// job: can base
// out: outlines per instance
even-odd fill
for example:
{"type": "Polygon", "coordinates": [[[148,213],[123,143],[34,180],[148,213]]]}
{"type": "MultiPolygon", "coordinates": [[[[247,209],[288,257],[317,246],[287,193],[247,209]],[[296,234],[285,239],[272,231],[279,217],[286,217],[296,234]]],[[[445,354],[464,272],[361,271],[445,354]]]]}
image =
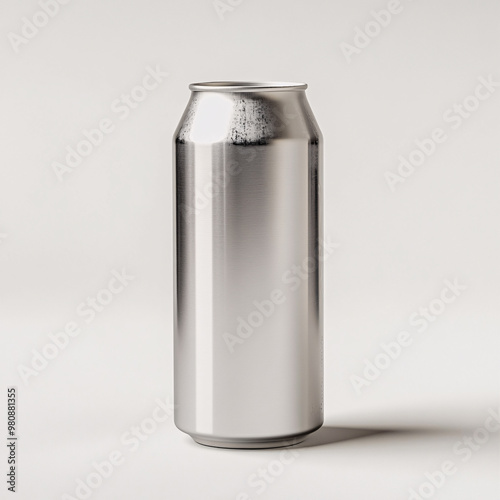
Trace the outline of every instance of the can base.
{"type": "Polygon", "coordinates": [[[213,438],[190,434],[193,440],[199,444],[206,446],[212,447],[234,449],[268,449],[273,448],[288,447],[296,445],[304,441],[307,436],[317,430],[319,427],[307,432],[282,438],[272,439],[243,439],[213,438]]]}

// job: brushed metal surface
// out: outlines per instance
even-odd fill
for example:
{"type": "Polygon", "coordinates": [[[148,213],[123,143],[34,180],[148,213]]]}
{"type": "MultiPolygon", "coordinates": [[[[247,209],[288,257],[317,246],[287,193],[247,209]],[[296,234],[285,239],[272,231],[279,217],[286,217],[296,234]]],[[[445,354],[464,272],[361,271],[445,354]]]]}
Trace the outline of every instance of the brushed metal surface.
{"type": "Polygon", "coordinates": [[[321,134],[305,96],[305,84],[213,82],[191,85],[192,95],[174,136],[175,246],[174,327],[175,422],[178,428],[204,444],[235,447],[258,447],[306,434],[322,425],[323,417],[322,269],[318,249],[322,236],[322,204],[321,185],[322,167],[321,134]]]}

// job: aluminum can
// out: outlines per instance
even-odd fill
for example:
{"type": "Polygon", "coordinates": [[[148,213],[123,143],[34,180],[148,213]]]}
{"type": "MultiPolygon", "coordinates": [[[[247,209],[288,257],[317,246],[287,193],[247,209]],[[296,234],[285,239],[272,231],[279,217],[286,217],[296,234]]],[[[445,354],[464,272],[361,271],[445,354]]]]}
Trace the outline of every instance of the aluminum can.
{"type": "Polygon", "coordinates": [[[323,424],[323,385],[322,268],[320,252],[322,237],[322,136],[306,97],[306,83],[205,82],[190,84],[191,96],[173,139],[174,230],[174,418],[176,426],[200,444],[228,448],[273,448],[298,443],[323,424]]]}

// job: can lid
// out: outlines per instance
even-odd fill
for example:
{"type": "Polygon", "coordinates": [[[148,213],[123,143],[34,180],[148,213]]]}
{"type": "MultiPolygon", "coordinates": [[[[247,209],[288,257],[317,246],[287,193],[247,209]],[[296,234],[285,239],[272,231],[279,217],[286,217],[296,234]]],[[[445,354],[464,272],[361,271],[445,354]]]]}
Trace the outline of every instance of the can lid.
{"type": "Polygon", "coordinates": [[[250,82],[228,81],[217,81],[213,82],[203,82],[193,83],[189,85],[189,89],[193,91],[205,91],[228,92],[246,92],[269,91],[279,91],[302,90],[307,89],[307,84],[303,83],[287,82],[250,82]]]}

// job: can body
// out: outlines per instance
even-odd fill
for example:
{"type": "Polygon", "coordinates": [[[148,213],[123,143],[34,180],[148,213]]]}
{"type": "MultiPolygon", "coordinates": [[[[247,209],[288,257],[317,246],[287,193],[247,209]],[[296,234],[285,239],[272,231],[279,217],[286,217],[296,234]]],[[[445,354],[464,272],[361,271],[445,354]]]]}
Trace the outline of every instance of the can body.
{"type": "Polygon", "coordinates": [[[174,393],[176,426],[201,444],[237,448],[262,448],[295,444],[323,424],[322,269],[320,251],[322,239],[322,137],[306,98],[304,84],[259,84],[220,82],[191,85],[192,95],[174,137],[174,393]]]}

